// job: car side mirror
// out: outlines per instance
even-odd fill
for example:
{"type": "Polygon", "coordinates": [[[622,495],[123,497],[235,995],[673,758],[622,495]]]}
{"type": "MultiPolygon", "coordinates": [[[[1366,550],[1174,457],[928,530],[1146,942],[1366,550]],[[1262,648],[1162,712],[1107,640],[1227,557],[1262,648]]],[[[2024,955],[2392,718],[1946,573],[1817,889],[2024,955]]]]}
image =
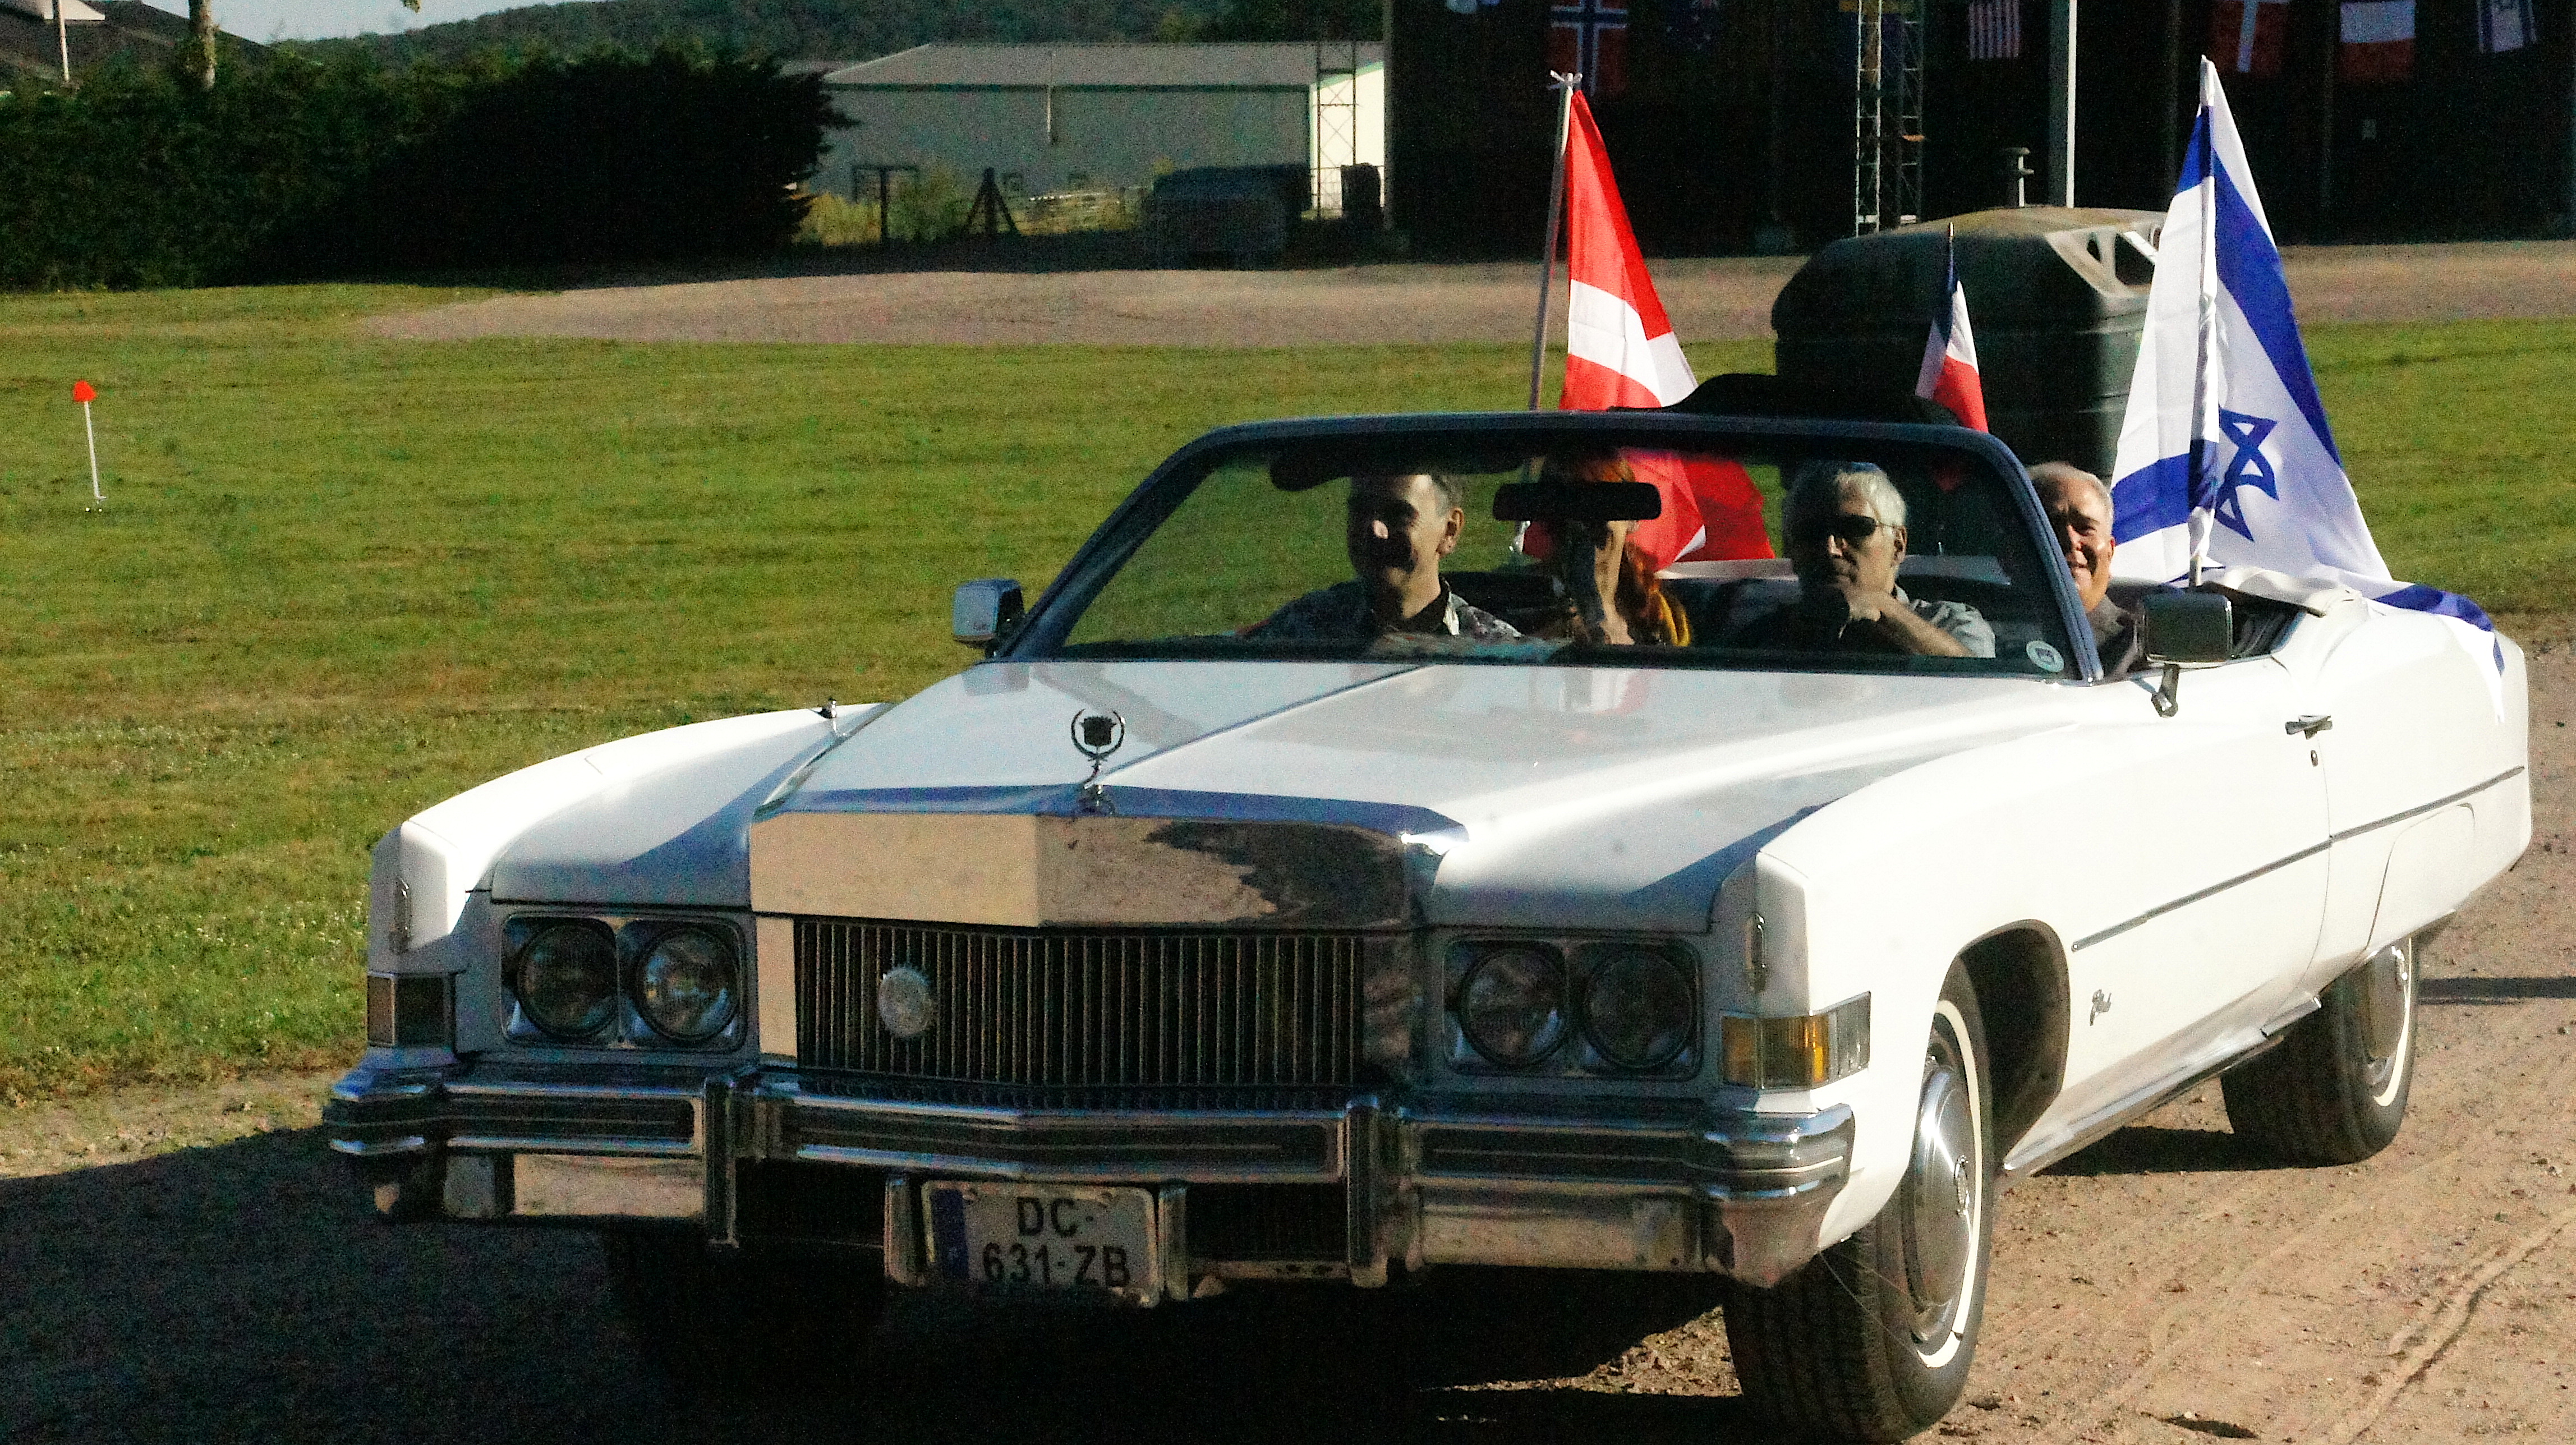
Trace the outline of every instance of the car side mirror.
{"type": "Polygon", "coordinates": [[[2199,664],[2228,661],[2233,643],[2232,607],[2228,598],[2216,592],[2149,592],[2142,600],[2142,629],[2148,661],[2158,664],[2199,664]]]}
{"type": "Polygon", "coordinates": [[[1015,579],[989,578],[967,581],[958,585],[952,602],[952,634],[958,643],[990,650],[1019,622],[1026,609],[1021,586],[1015,579]]]}
{"type": "Polygon", "coordinates": [[[2232,604],[2226,596],[2211,592],[2160,591],[2149,593],[2141,601],[2141,629],[2148,662],[2163,667],[2163,674],[2152,701],[2159,716],[2171,718],[2179,711],[2178,691],[2182,669],[2187,665],[2222,663],[2230,658],[2233,642],[2232,604]]]}

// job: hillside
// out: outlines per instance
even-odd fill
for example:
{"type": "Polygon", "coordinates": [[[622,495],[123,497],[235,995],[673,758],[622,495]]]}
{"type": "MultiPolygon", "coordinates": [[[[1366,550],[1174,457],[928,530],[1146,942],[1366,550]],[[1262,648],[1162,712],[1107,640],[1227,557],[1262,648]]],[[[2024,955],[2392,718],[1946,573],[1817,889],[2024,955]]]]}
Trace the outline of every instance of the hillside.
{"type": "Polygon", "coordinates": [[[604,44],[647,49],[667,40],[686,40],[789,60],[864,60],[930,41],[1102,41],[1194,38],[1222,7],[1212,0],[773,0],[584,0],[580,3],[529,6],[397,34],[300,43],[291,47],[316,56],[361,49],[398,64],[419,59],[451,59],[481,49],[578,51],[604,44]]]}

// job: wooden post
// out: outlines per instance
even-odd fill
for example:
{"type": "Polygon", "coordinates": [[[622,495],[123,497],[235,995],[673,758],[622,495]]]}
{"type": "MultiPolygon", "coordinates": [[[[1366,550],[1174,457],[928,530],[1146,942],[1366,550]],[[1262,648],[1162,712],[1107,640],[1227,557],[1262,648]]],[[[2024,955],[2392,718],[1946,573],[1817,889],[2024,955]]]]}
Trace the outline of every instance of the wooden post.
{"type": "Polygon", "coordinates": [[[51,0],[57,31],[62,83],[66,90],[72,88],[73,80],[68,57],[68,36],[65,9],[66,0],[51,0]]]}

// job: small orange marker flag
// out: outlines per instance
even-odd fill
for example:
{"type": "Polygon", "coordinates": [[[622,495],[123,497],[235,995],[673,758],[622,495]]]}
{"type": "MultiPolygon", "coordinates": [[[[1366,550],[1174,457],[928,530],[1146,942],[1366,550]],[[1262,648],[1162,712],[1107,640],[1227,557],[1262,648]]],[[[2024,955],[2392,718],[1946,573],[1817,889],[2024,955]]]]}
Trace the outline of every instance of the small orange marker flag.
{"type": "Polygon", "coordinates": [[[100,489],[94,426],[91,416],[90,405],[97,396],[96,388],[86,380],[76,380],[73,389],[73,398],[83,406],[85,432],[87,436],[90,468],[92,475],[94,503],[103,505],[103,495],[100,489]]]}

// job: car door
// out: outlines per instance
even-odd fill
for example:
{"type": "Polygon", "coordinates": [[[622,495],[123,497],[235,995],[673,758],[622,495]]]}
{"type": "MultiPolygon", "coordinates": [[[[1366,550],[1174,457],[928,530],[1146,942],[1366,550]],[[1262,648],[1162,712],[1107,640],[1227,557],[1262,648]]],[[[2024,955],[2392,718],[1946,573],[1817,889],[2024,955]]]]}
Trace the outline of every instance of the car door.
{"type": "Polygon", "coordinates": [[[2065,1087],[2052,1122],[2066,1126],[2114,1109],[2250,1043],[2290,1000],[2315,954],[2329,870],[2325,772],[2298,728],[2298,680],[2276,659],[2263,656],[2184,673],[2174,717],[2154,715],[2151,676],[2100,686],[2094,703],[2105,713],[2102,743],[2118,760],[2097,776],[2090,867],[2108,875],[2086,890],[2084,911],[2069,918],[2070,1034],[2065,1087]]]}

